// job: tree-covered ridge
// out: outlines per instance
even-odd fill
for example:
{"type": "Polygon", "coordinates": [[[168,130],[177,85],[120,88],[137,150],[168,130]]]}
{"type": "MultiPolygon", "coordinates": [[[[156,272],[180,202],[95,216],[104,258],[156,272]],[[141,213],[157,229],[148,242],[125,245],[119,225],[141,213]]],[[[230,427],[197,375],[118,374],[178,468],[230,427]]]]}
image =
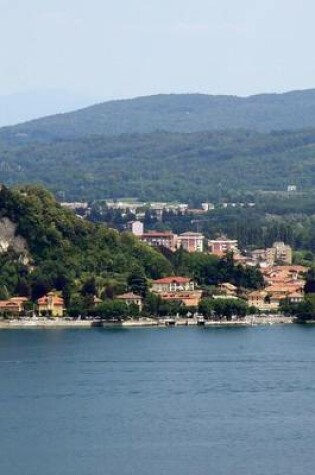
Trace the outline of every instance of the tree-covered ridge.
{"type": "Polygon", "coordinates": [[[178,200],[191,203],[228,197],[232,199],[240,193],[250,192],[261,189],[268,190],[285,190],[289,184],[296,184],[300,190],[311,190],[315,183],[315,128],[306,130],[275,132],[265,134],[240,130],[221,132],[201,132],[189,134],[158,132],[143,135],[95,136],[74,140],[45,143],[35,142],[17,146],[0,143],[0,168],[3,182],[9,184],[26,182],[31,183],[42,183],[68,201],[75,200],[89,200],[113,197],[134,196],[147,200],[165,201],[178,200]]]}
{"type": "Polygon", "coordinates": [[[101,225],[95,225],[82,220],[60,206],[49,193],[40,187],[34,186],[26,186],[15,190],[10,190],[3,186],[0,192],[0,217],[5,217],[17,224],[16,233],[25,238],[28,245],[30,260],[30,264],[25,265],[12,249],[0,256],[2,267],[0,274],[0,281],[2,286],[6,286],[10,294],[17,293],[21,284],[35,295],[53,288],[61,290],[67,285],[73,289],[77,288],[92,276],[99,277],[101,285],[105,285],[101,277],[123,287],[132,267],[137,267],[148,278],[157,278],[172,273],[171,265],[161,254],[139,242],[136,238],[128,234],[119,234],[116,230],[108,229],[101,225]]]}
{"type": "Polygon", "coordinates": [[[109,135],[128,133],[147,133],[159,130],[184,133],[208,130],[220,130],[238,128],[265,131],[288,129],[295,129],[315,126],[315,89],[301,91],[297,91],[281,94],[266,94],[256,95],[244,98],[233,96],[216,96],[200,94],[179,94],[159,95],[126,100],[112,101],[99,104],[70,113],[55,115],[16,126],[3,129],[0,135],[15,140],[27,137],[32,139],[51,140],[57,138],[76,138],[94,134],[109,135]]]}

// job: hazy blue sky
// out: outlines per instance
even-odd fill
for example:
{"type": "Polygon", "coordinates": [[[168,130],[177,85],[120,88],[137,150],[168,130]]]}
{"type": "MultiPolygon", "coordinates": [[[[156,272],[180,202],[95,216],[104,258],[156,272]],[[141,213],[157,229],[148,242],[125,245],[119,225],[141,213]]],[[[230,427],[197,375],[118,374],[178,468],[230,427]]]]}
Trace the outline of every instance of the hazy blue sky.
{"type": "Polygon", "coordinates": [[[255,93],[311,88],[315,87],[315,65],[314,56],[315,34],[315,0],[0,0],[0,95],[32,90],[61,89],[101,99],[128,97],[166,92],[201,92],[213,94],[230,94],[247,95],[255,93]]]}

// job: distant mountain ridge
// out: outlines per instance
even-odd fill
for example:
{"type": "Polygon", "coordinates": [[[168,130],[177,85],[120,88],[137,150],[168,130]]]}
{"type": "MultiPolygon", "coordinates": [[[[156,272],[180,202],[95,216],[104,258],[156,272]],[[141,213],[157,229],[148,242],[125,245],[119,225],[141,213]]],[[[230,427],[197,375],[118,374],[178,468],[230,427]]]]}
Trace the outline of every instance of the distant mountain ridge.
{"type": "Polygon", "coordinates": [[[13,141],[38,140],[74,139],[94,135],[111,135],[139,133],[148,133],[156,131],[178,132],[185,133],[215,130],[238,129],[248,129],[263,132],[268,132],[274,130],[289,130],[315,127],[315,89],[300,91],[295,91],[279,94],[263,94],[246,97],[228,96],[215,96],[200,94],[180,94],[158,95],[125,100],[109,101],[72,112],[50,116],[14,126],[0,129],[0,139],[13,141]]]}
{"type": "Polygon", "coordinates": [[[289,185],[297,185],[299,190],[313,190],[315,183],[315,128],[296,131],[281,131],[266,133],[239,130],[186,133],[156,132],[149,134],[126,134],[118,136],[95,136],[77,139],[9,146],[0,143],[0,169],[2,182],[7,184],[22,183],[42,183],[67,201],[75,201],[136,196],[143,200],[166,201],[178,200],[197,203],[208,200],[216,200],[228,195],[233,201],[239,193],[245,193],[257,190],[286,190],[289,185]]]}

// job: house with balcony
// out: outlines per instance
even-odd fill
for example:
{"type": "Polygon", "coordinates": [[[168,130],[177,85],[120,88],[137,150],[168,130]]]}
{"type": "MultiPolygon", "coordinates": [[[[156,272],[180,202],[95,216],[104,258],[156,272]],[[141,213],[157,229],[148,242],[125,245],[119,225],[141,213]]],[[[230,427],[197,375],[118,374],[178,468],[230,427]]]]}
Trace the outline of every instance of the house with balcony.
{"type": "Polygon", "coordinates": [[[152,291],[156,293],[167,292],[190,291],[195,291],[195,284],[193,279],[185,277],[178,277],[167,277],[152,281],[152,291]]]}

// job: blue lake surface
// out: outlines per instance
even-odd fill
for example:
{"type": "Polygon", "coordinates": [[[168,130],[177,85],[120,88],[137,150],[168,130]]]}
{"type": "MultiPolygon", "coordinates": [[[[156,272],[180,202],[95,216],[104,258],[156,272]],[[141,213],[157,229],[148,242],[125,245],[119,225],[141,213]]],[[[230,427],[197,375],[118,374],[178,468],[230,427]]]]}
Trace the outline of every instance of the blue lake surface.
{"type": "Polygon", "coordinates": [[[195,328],[112,330],[105,329],[75,330],[9,330],[0,332],[0,475],[160,475],[164,474],[181,475],[315,475],[315,327],[292,326],[210,329],[195,328]]]}

